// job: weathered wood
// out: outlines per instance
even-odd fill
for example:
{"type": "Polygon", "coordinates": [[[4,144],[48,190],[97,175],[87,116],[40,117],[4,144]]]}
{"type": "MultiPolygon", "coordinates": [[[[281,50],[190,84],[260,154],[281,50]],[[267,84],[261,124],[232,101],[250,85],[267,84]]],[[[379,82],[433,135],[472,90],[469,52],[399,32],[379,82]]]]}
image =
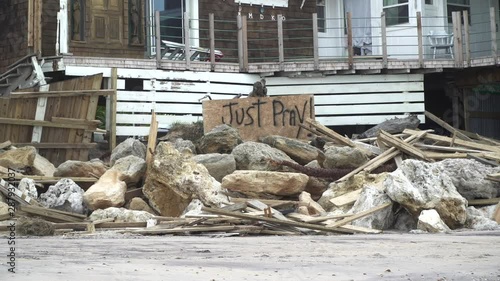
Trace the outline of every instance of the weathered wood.
{"type": "Polygon", "coordinates": [[[190,26],[190,15],[188,12],[184,12],[183,17],[184,37],[185,51],[184,49],[185,59],[186,69],[190,69],[191,65],[191,51],[190,26]]]}
{"type": "Polygon", "coordinates": [[[170,234],[190,232],[218,232],[241,231],[239,232],[253,231],[263,229],[263,227],[259,226],[234,226],[231,225],[227,226],[201,226],[180,228],[166,229],[153,229],[137,230],[125,231],[137,234],[148,235],[155,235],[170,234]]]}
{"type": "Polygon", "coordinates": [[[291,213],[286,216],[288,217],[302,222],[309,223],[319,223],[332,219],[343,219],[343,218],[351,216],[351,214],[333,215],[320,216],[318,217],[312,216],[308,216],[303,214],[297,213],[291,213]]]}
{"type": "Polygon", "coordinates": [[[9,141],[5,141],[5,142],[0,143],[0,149],[4,149],[7,148],[13,144],[9,141]]]}
{"type": "Polygon", "coordinates": [[[464,153],[445,153],[427,152],[423,152],[423,154],[426,158],[427,159],[436,159],[441,160],[439,159],[458,158],[467,158],[468,156],[468,154],[464,153]]]}
{"type": "MultiPolygon", "coordinates": [[[[44,74],[41,68],[38,63],[37,59],[34,55],[31,59],[34,66],[34,71],[40,80],[39,84],[40,84],[39,88],[40,92],[47,92],[49,89],[49,85],[46,83],[44,74]]],[[[37,97],[37,105],[34,119],[42,121],[45,119],[45,115],[47,108],[47,97],[37,97]]],[[[32,135],[31,142],[39,142],[41,141],[43,126],[34,126],[32,131],[32,135]]]]}
{"type": "Polygon", "coordinates": [[[83,219],[76,217],[72,215],[61,213],[61,211],[57,212],[51,209],[40,207],[25,205],[21,205],[18,210],[27,213],[31,215],[39,216],[46,220],[54,222],[81,222],[83,219]]]}
{"type": "Polygon", "coordinates": [[[215,26],[214,13],[209,13],[209,29],[210,49],[210,58],[211,70],[214,71],[215,69],[215,26]]]}
{"type": "Polygon", "coordinates": [[[14,143],[16,144],[12,144],[17,147],[32,146],[39,149],[91,149],[97,147],[97,143],[14,143]]]}
{"type": "Polygon", "coordinates": [[[327,225],[327,227],[339,227],[347,224],[353,221],[358,219],[369,215],[384,209],[390,206],[392,206],[392,202],[389,202],[373,208],[353,215],[336,222],[327,225]]]}
{"type": "Polygon", "coordinates": [[[34,17],[34,2],[32,1],[27,1],[28,3],[28,10],[27,29],[27,45],[29,48],[33,48],[34,44],[34,22],[35,24],[34,17]]]}
{"type": "Polygon", "coordinates": [[[417,11],[416,15],[417,23],[417,28],[418,48],[418,59],[419,63],[423,68],[424,62],[423,53],[423,41],[422,22],[422,16],[420,11],[417,11]]]}
{"type": "MultiPolygon", "coordinates": [[[[284,41],[283,34],[283,17],[280,13],[277,18],[278,42],[278,46],[279,62],[280,64],[284,63],[284,50],[283,39],[284,41]]],[[[281,68],[280,66],[280,70],[283,70],[282,66],[281,68]]]]}
{"type": "Polygon", "coordinates": [[[355,143],[353,142],[349,139],[341,135],[325,126],[320,123],[309,118],[306,118],[305,122],[316,129],[320,132],[344,145],[352,147],[356,147],[355,143]]]}
{"type": "Polygon", "coordinates": [[[461,30],[459,28],[459,21],[461,21],[459,14],[459,12],[452,12],[452,23],[454,36],[453,38],[454,42],[453,43],[454,54],[455,67],[460,67],[460,55],[459,57],[460,48],[459,44],[462,44],[459,41],[458,33],[460,32],[461,34],[461,30]]]}
{"type": "Polygon", "coordinates": [[[243,61],[243,69],[246,71],[248,71],[249,67],[248,68],[249,63],[248,47],[248,31],[247,16],[242,16],[242,33],[243,61]]]}
{"type": "MultiPolygon", "coordinates": [[[[117,104],[117,92],[116,94],[117,87],[117,68],[112,68],[111,78],[111,87],[114,91],[114,92],[110,97],[110,130],[109,143],[110,147],[109,148],[111,152],[116,146],[116,126],[117,104]]],[[[156,50],[160,52],[160,49],[156,50]]]]}
{"type": "Polygon", "coordinates": [[[457,18],[457,23],[456,21],[457,27],[459,32],[454,35],[457,37],[458,47],[458,53],[455,54],[456,57],[458,57],[459,67],[462,68],[464,67],[463,48],[463,39],[462,32],[463,28],[462,23],[462,12],[460,11],[458,11],[456,16],[457,18]]]}
{"type": "Polygon", "coordinates": [[[472,154],[467,154],[467,158],[475,160],[481,163],[489,166],[496,167],[500,166],[496,161],[490,161],[485,159],[480,156],[482,155],[472,154]]]}
{"type": "Polygon", "coordinates": [[[338,207],[344,206],[345,205],[350,204],[356,201],[359,197],[362,191],[362,189],[359,189],[352,191],[342,195],[336,197],[329,200],[331,203],[338,207]]]}
{"type": "Polygon", "coordinates": [[[70,128],[75,129],[92,130],[89,125],[76,124],[64,123],[58,123],[49,121],[35,120],[24,119],[6,118],[0,118],[0,124],[10,124],[14,125],[31,126],[49,127],[58,128],[70,128]]]}
{"type": "Polygon", "coordinates": [[[384,232],[381,230],[368,228],[359,226],[348,225],[344,225],[340,228],[353,231],[357,233],[374,234],[378,234],[384,232]]]}
{"type": "Polygon", "coordinates": [[[158,9],[155,13],[155,25],[156,53],[156,61],[158,66],[160,66],[162,58],[162,52],[161,47],[162,43],[161,36],[161,23],[160,12],[158,9]]]}
{"type": "Polygon", "coordinates": [[[291,226],[310,229],[328,232],[349,233],[353,232],[336,228],[325,227],[312,224],[298,222],[292,221],[284,221],[273,218],[263,217],[257,217],[241,213],[231,212],[226,211],[214,208],[202,207],[202,211],[208,212],[220,215],[228,216],[259,221],[264,221],[281,225],[291,226]]]}
{"type": "Polygon", "coordinates": [[[112,90],[73,90],[69,91],[58,91],[36,92],[14,92],[8,97],[11,99],[23,99],[32,98],[45,97],[54,98],[58,97],[60,98],[65,97],[88,96],[106,96],[111,95],[115,92],[112,90]]]}
{"type": "Polygon", "coordinates": [[[383,141],[387,143],[401,151],[408,154],[423,160],[431,160],[426,158],[423,152],[419,149],[408,144],[409,143],[404,142],[397,138],[396,138],[384,131],[380,131],[379,138],[383,141]]]}
{"type": "Polygon", "coordinates": [[[491,39],[491,43],[492,51],[491,49],[492,54],[491,54],[495,62],[496,64],[497,62],[497,55],[498,57],[497,51],[498,53],[497,44],[497,32],[496,13],[497,11],[495,7],[490,7],[490,27],[491,39]]]}
{"type": "Polygon", "coordinates": [[[247,201],[247,205],[257,209],[263,211],[269,208],[270,208],[272,216],[273,217],[277,219],[286,221],[290,221],[290,219],[289,219],[282,214],[282,213],[271,207],[263,203],[258,200],[254,199],[255,200],[251,200],[247,201]]]}
{"type": "Polygon", "coordinates": [[[484,152],[481,150],[476,150],[464,148],[454,147],[443,146],[435,145],[428,145],[421,143],[414,143],[416,144],[412,144],[416,147],[433,150],[445,151],[452,152],[473,153],[479,153],[484,152]]]}
{"type": "MultiPolygon", "coordinates": [[[[27,178],[32,179],[36,182],[39,183],[56,183],[62,179],[64,178],[62,177],[49,177],[41,176],[21,175],[16,175],[15,177],[11,178],[14,182],[18,182],[19,181],[23,178],[27,178]]],[[[92,183],[97,181],[97,179],[96,178],[86,177],[74,177],[70,178],[75,182],[82,183],[92,183]]],[[[0,177],[4,179],[8,179],[7,175],[0,174],[0,177]]]]}
{"type": "Polygon", "coordinates": [[[494,205],[500,203],[500,198],[492,198],[488,199],[479,199],[467,200],[469,206],[477,206],[494,205]]]}
{"type": "Polygon", "coordinates": [[[237,15],[237,30],[238,50],[238,56],[239,68],[240,72],[243,72],[245,70],[244,67],[244,56],[243,37],[243,28],[242,17],[241,15],[237,15]]]}
{"type": "MultiPolygon", "coordinates": [[[[281,200],[263,199],[259,199],[261,202],[269,206],[277,208],[277,207],[291,205],[293,206],[297,206],[301,203],[299,201],[281,200]]],[[[246,202],[253,199],[242,198],[238,198],[232,197],[230,202],[234,202],[238,203],[242,202],[246,202]]]]}
{"type": "Polygon", "coordinates": [[[317,70],[319,69],[319,49],[318,22],[318,17],[317,13],[313,13],[312,15],[313,37],[313,55],[314,65],[314,69],[317,70]]]}
{"type": "MultiPolygon", "coordinates": [[[[465,53],[465,63],[468,68],[471,64],[471,55],[470,36],[470,31],[469,18],[468,11],[464,9],[463,13],[464,29],[464,33],[465,53]]],[[[464,105],[468,102],[465,102],[464,104],[464,105]]]]}
{"type": "Polygon", "coordinates": [[[425,111],[425,116],[433,121],[449,132],[453,134],[454,134],[461,139],[468,141],[471,141],[471,139],[441,119],[433,114],[427,111],[425,111]]]}
{"type": "Polygon", "coordinates": [[[152,110],[151,115],[150,132],[149,132],[147,148],[146,155],[146,164],[149,166],[151,163],[156,146],[158,129],[158,123],[156,119],[156,114],[154,110],[152,110]]]}
{"type": "Polygon", "coordinates": [[[222,207],[221,209],[228,211],[239,211],[243,210],[247,208],[247,206],[246,202],[242,202],[238,203],[232,204],[222,207]]]}
{"type": "MultiPolygon", "coordinates": [[[[2,193],[9,201],[9,199],[13,200],[22,205],[26,205],[30,204],[36,201],[32,201],[30,197],[24,197],[22,193],[19,190],[2,179],[0,179],[0,193],[2,193]]],[[[12,177],[9,175],[7,176],[9,180],[12,180],[12,177]]]]}
{"type": "Polygon", "coordinates": [[[348,64],[350,69],[352,69],[354,64],[354,55],[353,42],[352,23],[352,14],[351,12],[347,12],[347,23],[346,21],[347,27],[347,38],[348,58],[348,64]]]}
{"type": "Polygon", "coordinates": [[[387,68],[388,64],[388,58],[387,41],[387,37],[386,20],[386,16],[385,12],[382,12],[381,17],[381,26],[382,54],[382,64],[383,68],[387,68]]]}

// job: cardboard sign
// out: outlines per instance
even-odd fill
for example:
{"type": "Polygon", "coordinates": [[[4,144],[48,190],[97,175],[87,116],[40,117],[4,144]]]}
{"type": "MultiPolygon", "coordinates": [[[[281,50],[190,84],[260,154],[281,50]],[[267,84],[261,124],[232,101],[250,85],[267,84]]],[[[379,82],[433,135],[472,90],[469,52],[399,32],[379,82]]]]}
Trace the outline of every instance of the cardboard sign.
{"type": "Polygon", "coordinates": [[[305,139],[308,132],[298,125],[304,123],[306,118],[314,119],[314,95],[294,95],[288,96],[259,97],[222,100],[213,100],[203,101],[203,110],[204,132],[207,133],[215,127],[222,124],[226,124],[238,129],[243,140],[257,140],[261,137],[269,135],[278,135],[293,138],[305,139]]]}

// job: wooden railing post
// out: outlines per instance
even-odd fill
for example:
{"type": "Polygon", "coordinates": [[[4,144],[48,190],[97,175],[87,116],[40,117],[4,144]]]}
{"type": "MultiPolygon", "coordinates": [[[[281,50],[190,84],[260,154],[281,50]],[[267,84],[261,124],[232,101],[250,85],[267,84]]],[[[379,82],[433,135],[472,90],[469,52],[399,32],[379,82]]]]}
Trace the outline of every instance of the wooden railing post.
{"type": "Polygon", "coordinates": [[[184,12],[184,18],[183,16],[184,24],[184,31],[185,57],[186,69],[190,69],[191,63],[191,54],[190,45],[191,47],[190,38],[190,23],[189,14],[186,12],[184,12]]]}
{"type": "Polygon", "coordinates": [[[348,56],[348,60],[349,68],[352,69],[353,67],[353,58],[354,54],[353,43],[352,24],[352,16],[351,12],[347,12],[347,38],[348,56]]]}
{"type": "Polygon", "coordinates": [[[464,34],[465,40],[464,38],[465,48],[465,56],[466,66],[470,66],[471,64],[471,59],[470,40],[470,30],[468,12],[469,11],[465,10],[463,11],[464,27],[464,34]]]}
{"type": "Polygon", "coordinates": [[[496,21],[496,10],[494,7],[490,7],[490,21],[491,37],[492,43],[491,41],[492,47],[492,55],[496,65],[497,63],[497,43],[496,28],[497,30],[496,21]]]}
{"type": "Polygon", "coordinates": [[[381,15],[381,33],[382,47],[383,67],[386,68],[387,68],[388,64],[388,59],[387,42],[387,38],[386,21],[386,17],[385,12],[382,12],[381,15]]]}
{"type": "Polygon", "coordinates": [[[424,67],[423,54],[423,45],[422,18],[421,13],[419,10],[416,14],[417,20],[417,26],[418,46],[418,59],[420,67],[422,68],[424,67]]]}
{"type": "Polygon", "coordinates": [[[243,68],[245,72],[248,72],[248,33],[247,16],[242,16],[242,33],[243,61],[243,68]]]}
{"type": "Polygon", "coordinates": [[[244,57],[243,38],[242,16],[237,14],[237,29],[238,47],[238,59],[240,72],[243,72],[244,70],[244,57]]]}
{"type": "Polygon", "coordinates": [[[284,56],[283,34],[283,17],[280,13],[277,18],[278,39],[278,48],[279,58],[280,70],[283,70],[284,56]]]}
{"type": "Polygon", "coordinates": [[[312,17],[313,23],[312,21],[313,27],[313,50],[314,66],[314,70],[319,70],[319,47],[318,28],[318,18],[317,13],[313,13],[312,17]]]}
{"type": "Polygon", "coordinates": [[[462,44],[460,43],[458,34],[462,32],[459,28],[459,22],[461,21],[459,16],[459,12],[452,12],[452,19],[454,39],[453,46],[455,64],[456,68],[460,66],[460,60],[459,62],[460,57],[459,54],[461,49],[459,45],[462,44]]]}
{"type": "Polygon", "coordinates": [[[160,13],[161,12],[157,11],[155,13],[155,28],[156,48],[155,46],[156,54],[157,68],[160,68],[161,66],[161,62],[162,56],[161,58],[162,53],[161,48],[161,28],[160,13]]]}
{"type": "Polygon", "coordinates": [[[214,71],[215,69],[215,30],[214,13],[210,13],[209,16],[209,30],[210,50],[210,57],[211,71],[214,71]]]}
{"type": "Polygon", "coordinates": [[[459,65],[457,66],[462,67],[464,66],[463,51],[463,37],[462,33],[463,29],[462,20],[462,12],[458,11],[460,12],[457,12],[457,22],[458,32],[456,36],[457,36],[458,42],[458,48],[459,52],[457,54],[459,65]]]}

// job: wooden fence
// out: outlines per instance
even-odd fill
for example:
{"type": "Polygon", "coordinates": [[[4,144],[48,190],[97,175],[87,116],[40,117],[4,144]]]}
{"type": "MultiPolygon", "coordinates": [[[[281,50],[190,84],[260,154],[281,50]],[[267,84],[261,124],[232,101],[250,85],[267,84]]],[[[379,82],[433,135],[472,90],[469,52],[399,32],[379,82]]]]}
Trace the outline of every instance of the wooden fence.
{"type": "Polygon", "coordinates": [[[95,120],[99,96],[112,95],[115,90],[101,90],[102,74],[90,76],[53,83],[39,89],[30,89],[30,91],[14,92],[8,97],[0,98],[0,142],[9,141],[16,146],[33,146],[38,148],[40,154],[57,166],[67,160],[78,160],[87,161],[89,150],[97,145],[92,142],[92,134],[97,128],[99,121],[95,120]]]}

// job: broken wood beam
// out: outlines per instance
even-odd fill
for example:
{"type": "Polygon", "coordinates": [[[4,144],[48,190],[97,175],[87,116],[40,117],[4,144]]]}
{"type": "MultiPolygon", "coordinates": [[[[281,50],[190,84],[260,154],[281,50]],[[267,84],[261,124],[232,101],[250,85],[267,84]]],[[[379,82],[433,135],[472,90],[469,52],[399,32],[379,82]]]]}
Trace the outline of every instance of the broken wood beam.
{"type": "Polygon", "coordinates": [[[228,216],[257,221],[264,221],[280,225],[284,225],[297,227],[310,229],[328,232],[341,233],[347,233],[352,234],[352,231],[335,228],[320,226],[312,224],[298,222],[292,221],[284,221],[273,218],[261,217],[257,217],[249,215],[242,213],[230,212],[215,208],[202,207],[202,211],[208,212],[220,215],[228,216]]]}
{"type": "Polygon", "coordinates": [[[491,198],[489,199],[480,199],[468,200],[468,205],[471,206],[477,206],[494,205],[500,203],[500,198],[491,198]]]}
{"type": "Polygon", "coordinates": [[[421,150],[415,147],[414,147],[406,142],[404,142],[388,133],[382,130],[379,133],[378,137],[384,142],[388,144],[405,153],[418,158],[424,160],[430,161],[430,159],[427,159],[424,154],[421,150]]]}
{"type": "Polygon", "coordinates": [[[25,205],[21,205],[19,208],[19,211],[26,213],[30,215],[38,216],[48,221],[55,222],[80,222],[84,220],[74,214],[57,210],[50,209],[41,207],[25,205]]]}
{"type": "Polygon", "coordinates": [[[330,129],[316,121],[309,118],[306,118],[305,122],[311,126],[315,128],[321,133],[325,135],[330,138],[331,138],[344,145],[352,147],[356,147],[355,143],[349,139],[345,137],[330,129]]]}
{"type": "Polygon", "coordinates": [[[388,203],[383,204],[373,208],[366,211],[361,212],[345,218],[341,220],[327,225],[327,227],[332,227],[334,228],[342,226],[360,218],[364,217],[384,209],[390,206],[392,206],[392,202],[388,202],[388,203]]]}

